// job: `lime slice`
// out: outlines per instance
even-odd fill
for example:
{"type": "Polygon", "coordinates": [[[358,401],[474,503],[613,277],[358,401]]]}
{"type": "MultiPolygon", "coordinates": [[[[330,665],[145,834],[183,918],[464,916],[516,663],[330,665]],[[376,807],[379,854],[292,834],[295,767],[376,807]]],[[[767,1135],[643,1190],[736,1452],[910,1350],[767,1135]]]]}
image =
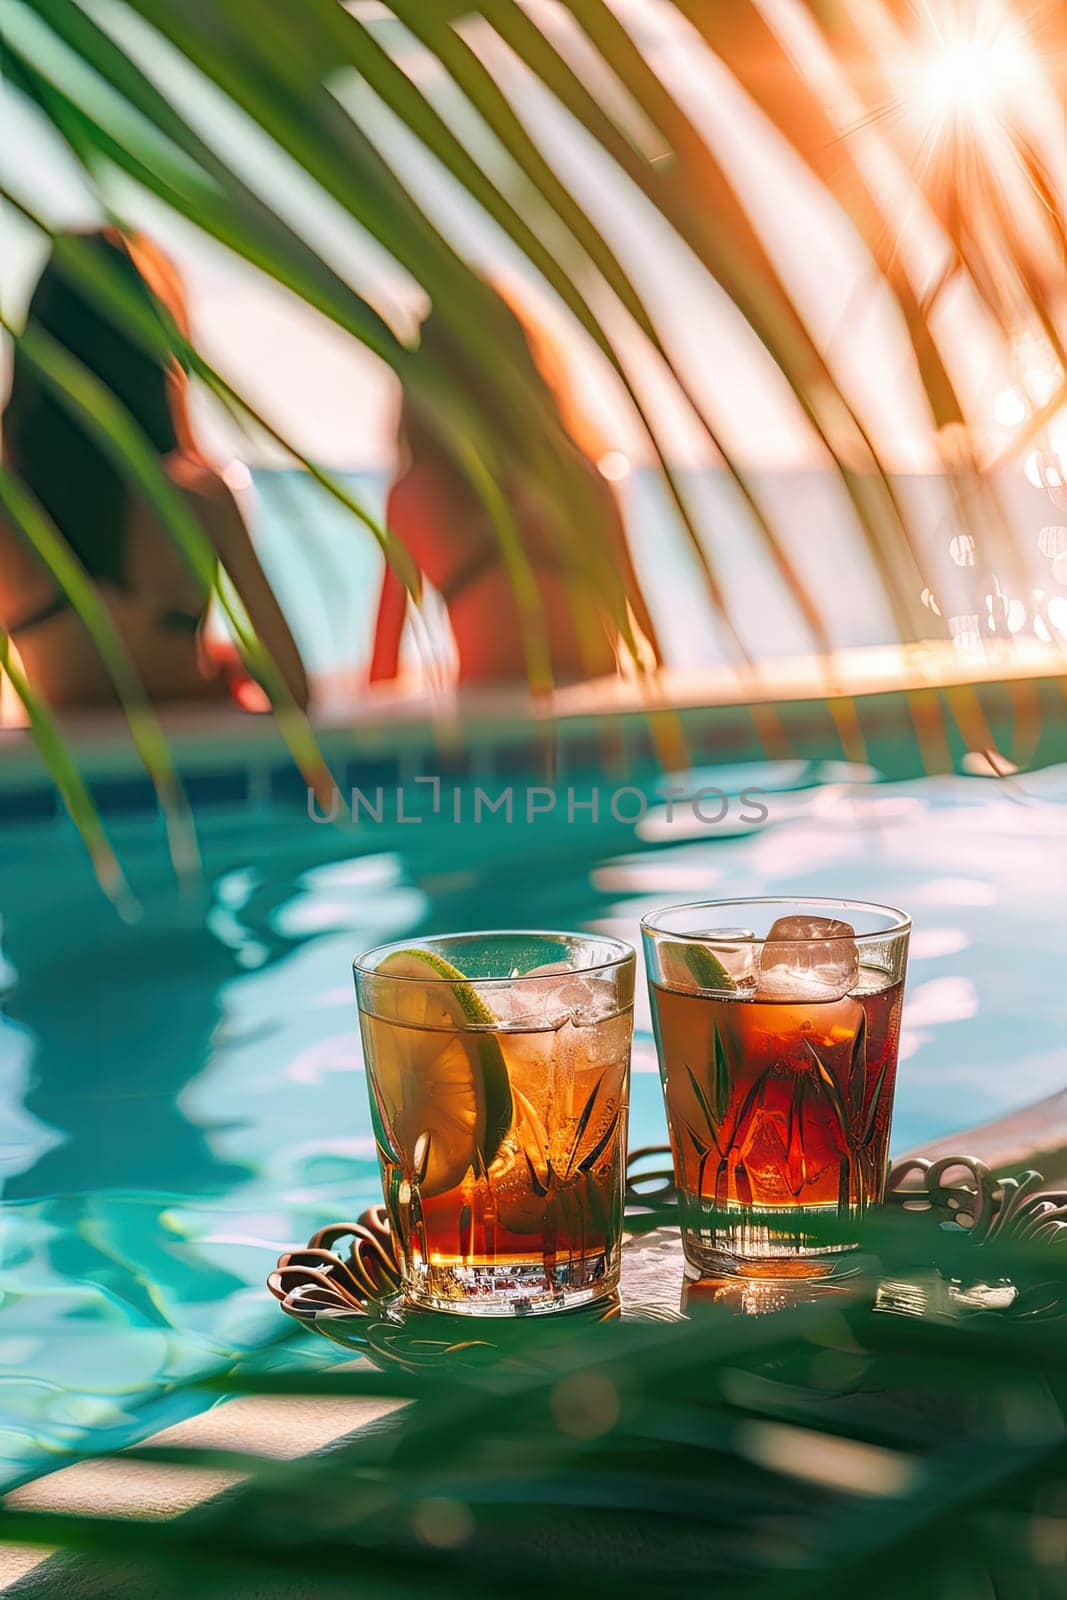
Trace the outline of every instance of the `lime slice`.
{"type": "Polygon", "coordinates": [[[664,979],[671,987],[718,991],[731,991],[736,987],[733,978],[720,960],[705,946],[692,943],[665,942],[660,945],[660,964],[664,979]]]}
{"type": "Polygon", "coordinates": [[[393,1130],[400,1148],[410,1155],[417,1150],[425,1171],[419,1187],[426,1198],[441,1194],[458,1184],[471,1166],[489,1167],[512,1120],[512,1101],[506,1066],[496,1035],[475,1030],[494,1027],[495,1017],[460,971],[432,952],[414,949],[392,953],[377,968],[378,975],[409,981],[388,985],[389,1019],[405,1025],[404,1036],[394,1031],[384,1052],[379,1046],[374,1068],[385,1103],[392,1113],[393,1130]]]}

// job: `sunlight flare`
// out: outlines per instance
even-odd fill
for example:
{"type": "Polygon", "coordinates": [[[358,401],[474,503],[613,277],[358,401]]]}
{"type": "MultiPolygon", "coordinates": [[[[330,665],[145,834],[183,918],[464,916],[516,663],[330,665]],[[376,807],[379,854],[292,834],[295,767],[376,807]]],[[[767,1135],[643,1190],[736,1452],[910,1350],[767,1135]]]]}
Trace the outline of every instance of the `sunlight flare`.
{"type": "Polygon", "coordinates": [[[1021,25],[998,4],[986,4],[950,14],[934,24],[934,37],[915,62],[915,96],[922,108],[933,121],[964,120],[977,124],[998,120],[1010,112],[1017,95],[1025,92],[1035,62],[1031,48],[1021,25]]]}

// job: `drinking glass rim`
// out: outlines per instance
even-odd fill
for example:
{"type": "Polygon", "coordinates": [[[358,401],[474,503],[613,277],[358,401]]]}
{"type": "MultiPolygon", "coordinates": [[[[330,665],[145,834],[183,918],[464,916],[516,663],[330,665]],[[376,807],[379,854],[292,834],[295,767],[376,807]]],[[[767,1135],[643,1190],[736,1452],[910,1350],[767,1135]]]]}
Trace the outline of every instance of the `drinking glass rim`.
{"type": "MultiPolygon", "coordinates": [[[[449,984],[458,981],[446,978],[383,973],[376,967],[366,965],[371,959],[387,953],[426,949],[434,943],[459,943],[498,939],[519,939],[530,938],[598,942],[613,949],[616,953],[608,959],[570,968],[571,974],[582,976],[611,970],[625,965],[628,960],[636,961],[636,947],[612,936],[571,931],[521,928],[477,930],[454,934],[428,935],[416,938],[385,941],[367,950],[352,962],[354,972],[368,978],[377,978],[384,982],[415,983],[423,986],[434,983],[449,984]]],[[[547,974],[534,972],[514,975],[504,974],[492,977],[463,975],[463,982],[470,986],[513,984],[544,980],[547,974]]]]}
{"type": "MultiPolygon", "coordinates": [[[[683,902],[660,908],[642,918],[640,924],[642,934],[667,935],[674,941],[683,943],[706,944],[716,938],[716,930],[712,929],[704,933],[687,933],[660,926],[657,920],[676,912],[709,910],[731,906],[814,906],[837,910],[872,911],[885,913],[896,920],[890,926],[870,933],[855,933],[854,939],[865,943],[911,932],[912,922],[910,915],[886,903],[812,895],[808,896],[745,896],[693,902],[683,902]]],[[[806,938],[776,939],[774,943],[803,945],[825,941],[825,936],[814,935],[806,938]]],[[[735,939],[737,943],[764,944],[768,942],[768,934],[745,940],[735,939]]],[[[724,941],[729,930],[722,930],[724,941]]]]}

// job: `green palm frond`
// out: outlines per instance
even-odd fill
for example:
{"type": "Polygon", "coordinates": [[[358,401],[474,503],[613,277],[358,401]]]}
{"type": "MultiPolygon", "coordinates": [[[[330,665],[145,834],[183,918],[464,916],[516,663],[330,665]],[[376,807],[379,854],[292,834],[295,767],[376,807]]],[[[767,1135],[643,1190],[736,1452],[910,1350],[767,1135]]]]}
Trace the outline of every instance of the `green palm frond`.
{"type": "Polygon", "coordinates": [[[0,466],[0,503],[12,527],[43,562],[85,626],[113,682],[130,729],[133,745],[154,783],[168,827],[172,861],[180,876],[198,868],[198,852],[190,814],[165,736],[147,698],[135,666],[92,581],[51,520],[29,492],[6,468],[0,466]]]}
{"type": "Polygon", "coordinates": [[[137,421],[105,386],[47,332],[32,325],[19,335],[1,318],[0,323],[16,339],[20,355],[97,440],[153,507],[207,596],[216,591],[249,669],[260,679],[271,699],[281,732],[297,765],[317,792],[329,793],[334,785],[305,715],[297,707],[281,673],[256,636],[242,608],[217,581],[217,563],[214,547],[164,470],[137,421]]]}
{"type": "Polygon", "coordinates": [[[130,889],[106,832],[91,794],[68,748],[58,724],[45,703],[34,691],[11,652],[8,634],[0,627],[0,667],[7,676],[22,707],[42,759],[62,801],[85,843],[101,887],[125,919],[133,920],[139,913],[139,906],[130,889]]]}
{"type": "Polygon", "coordinates": [[[418,599],[419,579],[406,548],[378,521],[334,473],[323,467],[278,429],[244,397],[239,394],[203,356],[159,302],[151,310],[142,297],[131,293],[129,284],[110,262],[88,247],[84,238],[76,234],[56,234],[14,195],[9,193],[4,199],[43,236],[49,239],[54,254],[87,297],[122,323],[128,334],[150,353],[158,357],[176,356],[183,367],[203,383],[238,423],[251,424],[279,447],[369,531],[414,598],[418,599]]]}
{"type": "MultiPolygon", "coordinates": [[[[672,459],[671,440],[647,391],[652,372],[698,428],[817,651],[830,652],[835,593],[797,558],[747,465],[725,443],[706,394],[672,350],[661,304],[553,152],[552,132],[579,134],[625,205],[633,195],[705,279],[709,298],[726,297],[781,375],[815,446],[832,469],[901,640],[922,639],[935,624],[921,602],[929,552],[857,403],[762,233],[758,197],[746,193],[642,32],[653,21],[747,96],[848,226],[870,262],[871,282],[899,313],[901,369],[926,400],[931,454],[942,459],[957,517],[981,537],[990,566],[1021,577],[1016,546],[996,487],[982,471],[983,433],[962,388],[940,310],[947,293],[963,286],[989,314],[1005,347],[1032,332],[1065,361],[1063,179],[1044,124],[1004,119],[995,150],[957,118],[917,139],[897,66],[949,48],[953,29],[990,30],[991,0],[961,8],[942,0],[920,10],[889,0],[853,6],[802,3],[773,12],[748,0],[666,0],[654,10],[587,0],[547,8],[511,0],[433,7],[407,0],[370,8],[322,0],[281,8],[267,0],[124,0],[106,9],[73,0],[6,0],[2,22],[8,91],[30,100],[70,148],[104,214],[123,227],[139,191],[265,274],[379,357],[434,416],[496,535],[518,602],[530,681],[550,687],[548,654],[536,583],[509,506],[509,473],[521,468],[588,565],[591,584],[631,645],[625,597],[612,563],[583,534],[591,488],[569,455],[555,408],[506,354],[511,333],[497,297],[439,218],[424,174],[451,187],[534,278],[628,403],[699,570],[727,660],[747,662],[746,627],[710,546],[707,512],[672,459]],[[442,337],[413,350],[365,288],[301,236],[269,174],[279,160],[363,232],[432,303],[442,337]],[[911,212],[930,217],[946,247],[935,281],[923,282],[899,245],[911,212]],[[238,123],[264,156],[262,176],[231,158],[224,129],[238,123]],[[502,53],[538,91],[537,118],[494,67],[502,53]],[[421,158],[422,182],[382,135],[383,115],[421,158]],[[876,163],[893,166],[893,186],[877,180],[876,163]],[[219,111],[215,136],[203,107],[219,111]]],[[[402,549],[345,488],[170,327],[163,336],[231,414],[264,429],[361,521],[415,592],[402,549]]],[[[1001,4],[1007,50],[1023,39],[1035,99],[1064,111],[1061,23],[1001,4]]],[[[36,212],[16,172],[9,187],[20,209],[36,212]]],[[[1033,407],[1035,435],[1056,412],[1052,400],[1033,407]]],[[[313,752],[291,725],[304,762],[313,752]]]]}
{"type": "MultiPolygon", "coordinates": [[[[117,1597],[180,1593],[244,1595],[544,1593],[612,1595],[726,1585],[757,1597],[913,1593],[925,1600],[1060,1595],[1062,1571],[1053,1559],[1059,1483],[1066,1469],[1062,1332],[1067,1256],[1054,1244],[1000,1244],[976,1268],[974,1245],[933,1232],[919,1267],[910,1225],[886,1218],[868,1229],[868,1257],[892,1292],[912,1277],[908,1314],[892,1313],[862,1277],[835,1294],[752,1318],[698,1305],[687,1323],[614,1324],[544,1317],[517,1324],[505,1360],[463,1359],[413,1371],[361,1368],[313,1374],[222,1372],[210,1382],[213,1393],[403,1399],[412,1404],[324,1452],[282,1461],[232,1449],[142,1446],[126,1456],[181,1472],[228,1471],[242,1483],[184,1516],[164,1520],[0,1508],[0,1539],[51,1546],[79,1556],[87,1595],[95,1575],[117,1597]],[[977,1274],[987,1283],[1006,1275],[1029,1295],[1016,1314],[940,1309],[938,1285],[977,1274]]],[[[47,1568],[29,1595],[45,1595],[58,1574],[47,1568]]]]}

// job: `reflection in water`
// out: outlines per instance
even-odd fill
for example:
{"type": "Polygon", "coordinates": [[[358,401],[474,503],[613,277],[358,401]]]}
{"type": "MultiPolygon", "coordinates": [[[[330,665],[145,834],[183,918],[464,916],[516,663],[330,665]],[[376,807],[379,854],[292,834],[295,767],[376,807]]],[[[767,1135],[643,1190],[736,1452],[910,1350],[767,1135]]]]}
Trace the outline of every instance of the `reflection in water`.
{"type": "MultiPolygon", "coordinates": [[[[182,1097],[214,1056],[227,986],[241,970],[240,951],[215,937],[203,892],[192,900],[165,879],[145,897],[145,917],[133,928],[119,921],[77,860],[66,862],[55,903],[44,871],[35,871],[28,894],[11,895],[12,874],[4,875],[4,968],[8,988],[0,1037],[5,1066],[16,1052],[25,1060],[25,1094],[16,1119],[5,1115],[4,1335],[0,1363],[18,1372],[17,1382],[0,1383],[0,1480],[22,1476],[47,1451],[75,1447],[90,1435],[96,1448],[122,1443],[146,1427],[144,1404],[199,1370],[224,1363],[248,1339],[261,1344],[266,1331],[260,1318],[241,1317],[249,1278],[222,1255],[202,1250],[196,1235],[212,1209],[254,1179],[255,1163],[221,1157],[213,1144],[221,1131],[216,1117],[191,1117],[182,1097]],[[199,1229],[190,1229],[182,1210],[190,1199],[206,1208],[199,1229]]],[[[275,934],[266,916],[256,935],[264,964],[283,960],[295,942],[275,934]]],[[[292,874],[274,881],[269,898],[284,904],[295,892],[292,874]]]]}
{"type": "Polygon", "coordinates": [[[13,1199],[108,1188],[219,1192],[246,1175],[236,1165],[214,1159],[202,1129],[191,1124],[179,1110],[178,1094],[205,1064],[220,1015],[219,991],[235,969],[229,953],[204,929],[202,910],[177,906],[173,918],[155,906],[137,928],[124,927],[105,906],[97,919],[86,917],[70,947],[69,924],[59,945],[46,917],[8,916],[7,952],[21,978],[8,1008],[12,1020],[22,1022],[35,1037],[34,1080],[25,1107],[64,1137],[30,1169],[9,1179],[5,1197],[13,1199]]]}
{"type": "Polygon", "coordinates": [[[703,1307],[722,1307],[741,1315],[765,1315],[795,1306],[822,1303],[832,1297],[846,1297],[851,1290],[847,1280],[827,1281],[792,1279],[728,1277],[710,1278],[686,1276],[682,1285],[680,1308],[685,1315],[693,1316],[703,1307]]]}

